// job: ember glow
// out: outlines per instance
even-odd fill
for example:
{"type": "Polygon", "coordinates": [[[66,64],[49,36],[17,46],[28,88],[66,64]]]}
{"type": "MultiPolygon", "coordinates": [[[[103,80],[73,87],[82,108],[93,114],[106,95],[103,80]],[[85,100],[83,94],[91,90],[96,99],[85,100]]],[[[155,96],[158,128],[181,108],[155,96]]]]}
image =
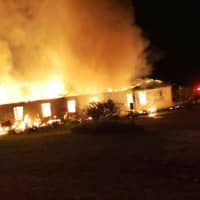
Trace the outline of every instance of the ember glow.
{"type": "Polygon", "coordinates": [[[47,0],[8,0],[2,1],[0,3],[0,73],[1,77],[0,86],[0,104],[15,102],[49,98],[53,98],[71,93],[83,93],[98,92],[108,88],[117,88],[130,85],[131,80],[148,75],[152,69],[147,61],[145,51],[150,42],[144,38],[141,30],[135,23],[133,12],[133,8],[130,0],[119,1],[115,0],[110,1],[106,0],[97,1],[91,0],[59,0],[55,1],[47,0]]]}

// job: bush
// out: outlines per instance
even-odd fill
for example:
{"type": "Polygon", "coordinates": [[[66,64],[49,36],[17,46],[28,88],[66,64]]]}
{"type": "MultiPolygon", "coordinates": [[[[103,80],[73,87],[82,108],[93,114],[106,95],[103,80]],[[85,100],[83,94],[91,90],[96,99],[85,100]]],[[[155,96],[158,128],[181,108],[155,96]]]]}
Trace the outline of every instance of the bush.
{"type": "Polygon", "coordinates": [[[96,102],[90,103],[89,107],[87,109],[87,115],[88,117],[92,117],[95,120],[102,120],[109,119],[118,118],[119,114],[119,107],[117,107],[115,103],[110,99],[105,102],[96,102]]]}

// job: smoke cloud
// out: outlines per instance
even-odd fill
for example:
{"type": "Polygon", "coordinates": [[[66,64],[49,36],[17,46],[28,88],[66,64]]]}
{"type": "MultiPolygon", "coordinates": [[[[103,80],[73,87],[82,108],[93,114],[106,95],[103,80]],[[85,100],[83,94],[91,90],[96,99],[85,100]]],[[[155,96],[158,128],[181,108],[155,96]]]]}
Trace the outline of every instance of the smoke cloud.
{"type": "Polygon", "coordinates": [[[141,29],[135,23],[131,1],[127,0],[103,0],[99,1],[89,0],[9,0],[0,0],[0,83],[26,83],[30,84],[51,80],[61,80],[65,85],[66,89],[75,92],[82,93],[89,91],[103,90],[109,87],[117,88],[131,84],[131,80],[148,75],[151,71],[151,67],[147,61],[145,51],[149,44],[149,41],[143,38],[141,29]]]}

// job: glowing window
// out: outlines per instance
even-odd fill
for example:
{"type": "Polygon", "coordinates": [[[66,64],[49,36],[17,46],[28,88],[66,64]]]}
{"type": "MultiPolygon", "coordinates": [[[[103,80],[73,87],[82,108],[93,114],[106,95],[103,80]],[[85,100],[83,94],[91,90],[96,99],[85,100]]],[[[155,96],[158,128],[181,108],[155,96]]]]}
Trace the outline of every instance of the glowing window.
{"type": "Polygon", "coordinates": [[[23,120],[23,106],[17,106],[19,107],[15,107],[13,108],[15,120],[23,120]]]}
{"type": "Polygon", "coordinates": [[[43,117],[50,117],[52,115],[51,112],[51,104],[49,103],[44,103],[40,106],[42,106],[42,113],[43,117]]]}
{"type": "Polygon", "coordinates": [[[126,95],[127,99],[127,103],[128,107],[132,110],[133,109],[133,105],[134,101],[133,102],[133,97],[132,93],[129,93],[126,95]]]}
{"type": "Polygon", "coordinates": [[[113,92],[112,88],[108,88],[108,92],[113,92]]]}
{"type": "Polygon", "coordinates": [[[127,96],[127,100],[128,106],[132,103],[133,103],[133,97],[132,93],[130,93],[125,96],[127,96]]]}
{"type": "Polygon", "coordinates": [[[74,100],[70,100],[67,102],[68,112],[71,113],[75,113],[76,111],[76,101],[74,100]]]}
{"type": "Polygon", "coordinates": [[[146,93],[144,92],[139,92],[138,95],[140,104],[144,105],[148,104],[147,103],[146,93]]]}

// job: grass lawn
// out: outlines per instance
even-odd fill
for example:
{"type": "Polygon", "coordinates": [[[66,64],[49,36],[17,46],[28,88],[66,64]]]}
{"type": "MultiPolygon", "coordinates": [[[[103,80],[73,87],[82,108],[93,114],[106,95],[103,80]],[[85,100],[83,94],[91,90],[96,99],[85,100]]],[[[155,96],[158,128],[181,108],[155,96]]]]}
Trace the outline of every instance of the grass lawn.
{"type": "Polygon", "coordinates": [[[139,133],[119,134],[73,134],[67,129],[48,131],[44,131],[41,133],[33,134],[13,135],[0,137],[0,195],[1,199],[53,199],[90,200],[101,199],[110,200],[142,199],[163,200],[196,199],[200,199],[200,161],[199,153],[200,151],[200,129],[197,127],[191,131],[192,125],[182,130],[175,122],[177,117],[172,117],[172,122],[175,123],[174,129],[170,128],[169,119],[151,120],[143,119],[136,122],[142,124],[146,127],[145,131],[140,131],[139,133]]]}

